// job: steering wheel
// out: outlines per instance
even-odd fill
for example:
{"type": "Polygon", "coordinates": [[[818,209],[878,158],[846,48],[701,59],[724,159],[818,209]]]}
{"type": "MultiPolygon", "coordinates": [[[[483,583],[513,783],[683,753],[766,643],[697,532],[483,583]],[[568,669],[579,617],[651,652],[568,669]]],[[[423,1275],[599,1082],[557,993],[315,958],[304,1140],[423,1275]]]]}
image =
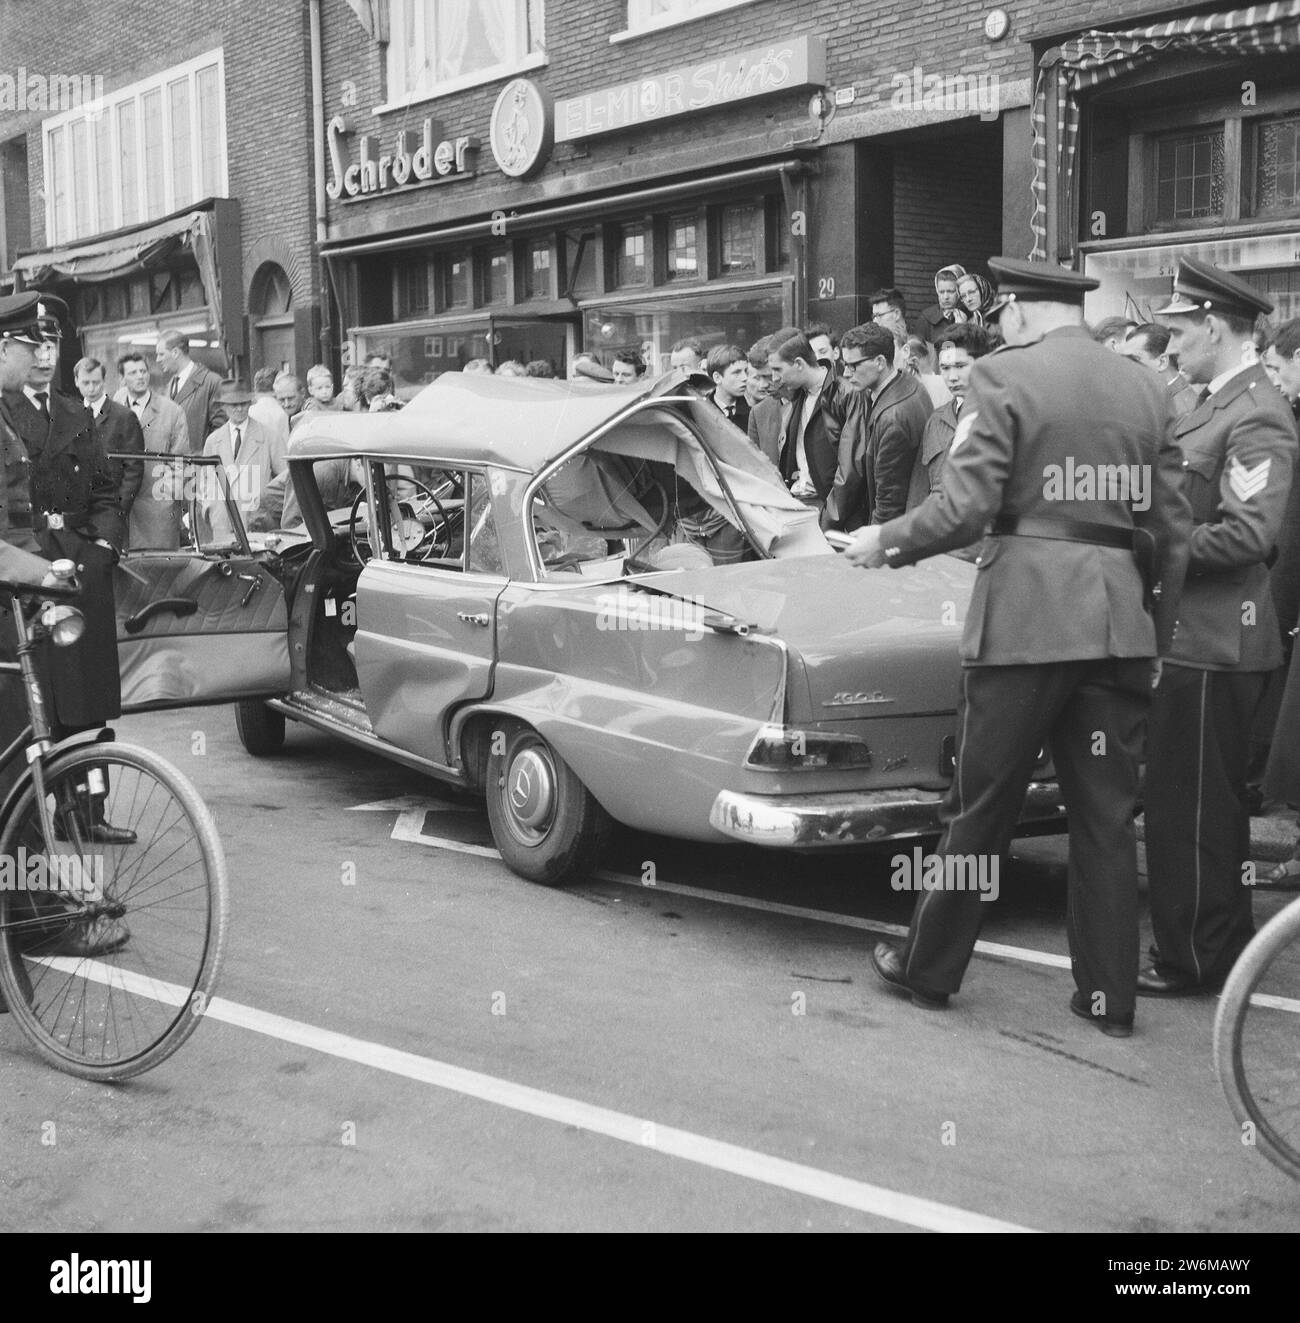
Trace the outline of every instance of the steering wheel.
{"type": "MultiPolygon", "coordinates": [[[[433,513],[433,522],[427,529],[416,513],[417,504],[414,500],[397,501],[399,520],[391,530],[395,548],[399,547],[408,559],[414,553],[421,562],[435,558],[445,533],[446,541],[443,550],[449,550],[451,543],[451,524],[449,516],[436,495],[420,480],[393,474],[385,478],[388,483],[406,483],[415,489],[416,496],[425,502],[424,514],[433,513]],[[420,532],[409,528],[414,523],[420,532]]],[[[369,530],[362,531],[359,518],[366,495],[364,488],[353,500],[348,519],[348,539],[352,560],[359,566],[364,566],[374,555],[374,548],[369,537],[369,530]]]]}

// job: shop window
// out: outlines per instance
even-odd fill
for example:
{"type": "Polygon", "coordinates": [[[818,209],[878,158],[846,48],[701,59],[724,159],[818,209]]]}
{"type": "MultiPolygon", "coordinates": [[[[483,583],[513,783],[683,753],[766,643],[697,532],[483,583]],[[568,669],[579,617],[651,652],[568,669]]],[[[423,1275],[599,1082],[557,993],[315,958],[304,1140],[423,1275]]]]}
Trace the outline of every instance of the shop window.
{"type": "Polygon", "coordinates": [[[510,249],[503,245],[496,248],[481,250],[479,254],[479,301],[481,305],[502,304],[510,301],[509,295],[510,285],[509,277],[510,249]]]}
{"type": "Polygon", "coordinates": [[[449,308],[469,306],[469,259],[468,254],[447,254],[438,260],[439,297],[438,302],[440,308],[449,308]]]}
{"type": "Polygon", "coordinates": [[[127,289],[124,282],[113,282],[106,287],[105,294],[105,320],[112,322],[125,320],[127,316],[127,289]]]}
{"type": "Polygon", "coordinates": [[[91,285],[85,285],[79,291],[79,321],[83,324],[90,324],[97,323],[103,320],[102,290],[99,286],[91,285]]]}
{"type": "Polygon", "coordinates": [[[1212,218],[1222,214],[1224,201],[1224,134],[1221,127],[1191,134],[1181,134],[1160,139],[1156,145],[1156,222],[1173,222],[1212,218]]]}
{"type": "Polygon", "coordinates": [[[168,271],[161,271],[153,274],[150,278],[150,311],[154,313],[172,310],[172,273],[168,271]]]}
{"type": "Polygon", "coordinates": [[[390,103],[433,97],[532,68],[544,62],[543,29],[543,0],[391,0],[390,39],[387,49],[388,99],[390,103]]]}
{"type": "Polygon", "coordinates": [[[96,100],[77,78],[69,78],[60,95],[69,106],[43,123],[46,195],[56,201],[47,211],[47,242],[54,245],[166,215],[204,196],[224,196],[227,190],[224,141],[224,65],[221,51],[213,51],[96,100]]]}
{"type": "Polygon", "coordinates": [[[791,260],[790,247],[791,228],[784,197],[774,196],[766,200],[769,270],[784,271],[789,269],[791,260]]]}
{"type": "Polygon", "coordinates": [[[129,287],[129,306],[130,314],[135,317],[148,315],[151,311],[151,298],[150,281],[147,276],[131,280],[129,287]]]}
{"type": "Polygon", "coordinates": [[[403,320],[427,316],[431,310],[432,263],[425,259],[411,259],[397,263],[395,269],[396,296],[395,301],[398,319],[403,320]]]}
{"type": "Polygon", "coordinates": [[[1260,123],[1257,127],[1255,185],[1256,208],[1259,214],[1289,212],[1300,206],[1300,116],[1260,123]]]}
{"type": "Polygon", "coordinates": [[[701,278],[698,240],[699,220],[696,215],[671,217],[668,222],[668,232],[666,274],[667,281],[692,281],[701,278]]]}
{"type": "Polygon", "coordinates": [[[647,246],[647,226],[643,223],[635,223],[618,227],[614,251],[614,284],[618,287],[642,285],[648,283],[647,246]]]}
{"type": "Polygon", "coordinates": [[[197,270],[182,270],[176,275],[177,293],[177,306],[181,308],[197,308],[206,306],[206,299],[201,280],[197,270]]]}
{"type": "Polygon", "coordinates": [[[523,297],[527,300],[553,298],[552,269],[553,264],[551,243],[548,238],[529,240],[524,249],[523,270],[523,297]]]}
{"type": "Polygon", "coordinates": [[[760,270],[760,255],[762,251],[761,207],[751,204],[722,207],[719,218],[719,272],[723,275],[754,274],[760,270]]]}

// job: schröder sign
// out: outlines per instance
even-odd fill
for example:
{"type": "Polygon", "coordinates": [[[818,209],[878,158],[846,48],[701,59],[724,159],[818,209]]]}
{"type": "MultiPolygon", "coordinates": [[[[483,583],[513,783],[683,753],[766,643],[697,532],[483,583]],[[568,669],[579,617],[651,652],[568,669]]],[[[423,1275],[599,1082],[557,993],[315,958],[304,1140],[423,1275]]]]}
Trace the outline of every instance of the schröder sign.
{"type": "Polygon", "coordinates": [[[771,43],[726,57],[649,76],[557,102],[555,110],[555,140],[559,142],[593,136],[649,122],[825,82],[825,44],[821,36],[804,36],[771,43]]]}

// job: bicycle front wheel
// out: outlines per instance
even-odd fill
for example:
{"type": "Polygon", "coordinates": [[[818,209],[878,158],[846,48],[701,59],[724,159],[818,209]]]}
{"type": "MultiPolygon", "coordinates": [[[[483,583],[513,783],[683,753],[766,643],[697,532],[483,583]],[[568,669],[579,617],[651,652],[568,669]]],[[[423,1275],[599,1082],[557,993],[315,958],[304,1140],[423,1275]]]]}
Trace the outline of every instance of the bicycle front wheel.
{"type": "Polygon", "coordinates": [[[1299,900],[1277,914],[1255,936],[1237,961],[1224,987],[1214,1024],[1214,1059],[1219,1078],[1238,1122],[1252,1129],[1243,1133],[1272,1163],[1291,1176],[1300,1180],[1300,904],[1299,900]]]}
{"type": "Polygon", "coordinates": [[[44,770],[45,796],[55,840],[46,840],[34,784],[27,784],[0,836],[0,868],[10,874],[0,892],[0,989],[15,1021],[45,1060],[76,1077],[103,1081],[124,1080],[159,1065],[191,1035],[206,1008],[221,964],[228,918],[228,890],[224,857],[211,815],[189,780],[159,756],[136,747],[106,743],[80,746],[53,758],[44,770]]]}

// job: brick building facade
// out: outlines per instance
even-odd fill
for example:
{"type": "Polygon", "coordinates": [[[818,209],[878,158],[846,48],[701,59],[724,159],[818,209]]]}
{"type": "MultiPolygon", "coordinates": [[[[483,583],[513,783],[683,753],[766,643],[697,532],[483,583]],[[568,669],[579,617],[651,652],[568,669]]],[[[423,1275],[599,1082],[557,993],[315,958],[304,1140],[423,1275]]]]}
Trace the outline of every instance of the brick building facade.
{"type": "Polygon", "coordinates": [[[287,362],[302,370],[320,358],[320,276],[314,250],[308,14],[305,5],[276,5],[255,10],[239,0],[179,0],[165,9],[146,12],[116,4],[93,6],[58,0],[36,6],[5,0],[0,5],[0,241],[0,278],[11,282],[18,251],[18,282],[54,288],[68,299],[85,348],[107,362],[112,383],[117,354],[132,346],[150,353],[159,331],[173,327],[193,334],[201,358],[222,371],[287,362]]]}
{"type": "MultiPolygon", "coordinates": [[[[672,339],[689,331],[743,343],[784,320],[826,320],[839,331],[866,318],[865,295],[883,283],[901,286],[913,313],[932,300],[932,271],[952,260],[978,272],[993,251],[1027,254],[1035,243],[1031,113],[1038,57],[1088,26],[1121,29],[1213,11],[1222,6],[1172,7],[1072,0],[994,8],[967,0],[888,0],[851,6],[813,0],[795,8],[772,0],[315,0],[256,11],[238,0],[180,1],[163,16],[49,0],[35,25],[28,6],[0,0],[0,282],[13,264],[70,294],[86,347],[141,345],[167,326],[208,322],[215,365],[332,360],[381,348],[393,351],[405,391],[471,357],[550,359],[560,371],[580,346],[608,358],[620,348],[644,349],[661,367],[672,339]],[[104,201],[130,164],[119,159],[107,191],[92,204],[79,193],[77,162],[99,160],[94,127],[53,140],[66,115],[59,106],[14,104],[18,73],[97,75],[108,103],[134,87],[142,120],[183,72],[195,98],[187,112],[162,104],[169,145],[150,162],[141,125],[135,214],[104,201]],[[142,172],[181,170],[185,138],[202,155],[200,64],[216,55],[221,86],[220,206],[206,201],[210,161],[195,162],[187,187],[151,189],[142,172]],[[554,131],[529,170],[506,173],[490,125],[503,88],[526,80],[512,132],[527,137],[543,117],[554,131]],[[755,68],[775,51],[796,50],[807,72],[785,79],[755,68]],[[682,105],[683,88],[703,89],[700,105],[682,105]],[[86,203],[94,226],[69,224],[86,203]]],[[[1181,48],[1079,99],[1079,139],[1070,174],[1050,174],[1041,204],[1056,258],[1099,272],[1105,284],[1090,316],[1147,304],[1183,247],[1258,274],[1289,312],[1300,299],[1289,163],[1300,145],[1300,70],[1286,47],[1264,61],[1261,113],[1242,117],[1230,104],[1245,65],[1181,48]],[[1210,190],[1195,207],[1169,200],[1177,189],[1210,190]],[[1179,110],[1212,89],[1216,104],[1179,110]]]]}

